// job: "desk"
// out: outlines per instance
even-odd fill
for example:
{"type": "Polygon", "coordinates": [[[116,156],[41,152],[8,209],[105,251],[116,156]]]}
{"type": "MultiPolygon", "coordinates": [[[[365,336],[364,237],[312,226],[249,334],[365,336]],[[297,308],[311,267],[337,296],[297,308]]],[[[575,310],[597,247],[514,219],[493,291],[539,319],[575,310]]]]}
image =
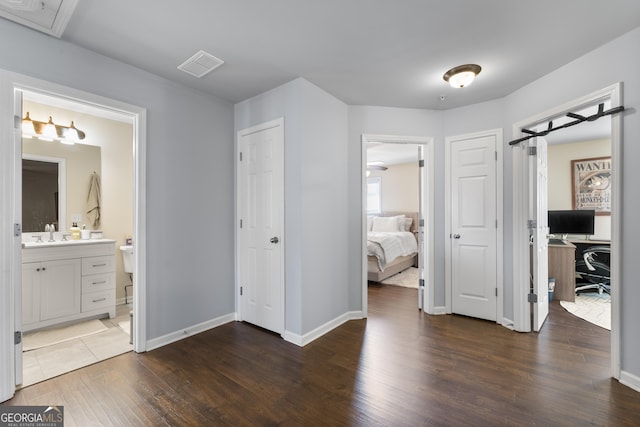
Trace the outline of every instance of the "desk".
{"type": "Polygon", "coordinates": [[[575,302],[575,258],[576,246],[569,242],[561,244],[548,244],[548,276],[556,279],[556,284],[554,294],[554,298],[559,300],[575,302]]]}

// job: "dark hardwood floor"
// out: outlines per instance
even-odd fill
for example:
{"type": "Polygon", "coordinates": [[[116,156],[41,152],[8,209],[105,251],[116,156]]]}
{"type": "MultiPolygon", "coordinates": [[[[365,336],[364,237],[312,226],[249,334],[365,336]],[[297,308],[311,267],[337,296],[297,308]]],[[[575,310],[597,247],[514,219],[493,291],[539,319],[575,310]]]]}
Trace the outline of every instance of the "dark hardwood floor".
{"type": "Polygon", "coordinates": [[[464,426],[573,426],[577,425],[640,426],[640,394],[609,378],[609,332],[566,313],[557,302],[552,302],[550,316],[541,334],[520,334],[489,322],[458,316],[428,316],[417,311],[416,290],[391,286],[370,286],[369,320],[351,321],[301,349],[261,329],[242,323],[231,323],[144,354],[129,353],[18,391],[8,405],[64,405],[66,426],[110,425],[121,426],[211,426],[215,425],[252,426],[277,425],[306,426],[320,425],[409,426],[421,425],[464,426]]]}

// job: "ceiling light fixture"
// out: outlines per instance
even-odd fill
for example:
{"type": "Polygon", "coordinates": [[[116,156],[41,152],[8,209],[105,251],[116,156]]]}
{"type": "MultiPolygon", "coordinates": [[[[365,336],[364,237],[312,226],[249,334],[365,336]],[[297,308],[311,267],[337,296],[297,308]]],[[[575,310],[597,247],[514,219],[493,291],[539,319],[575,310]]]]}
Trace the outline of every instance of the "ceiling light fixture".
{"type": "Polygon", "coordinates": [[[476,76],[480,73],[481,69],[480,65],[474,64],[465,64],[453,68],[449,70],[443,75],[443,79],[449,83],[452,87],[457,88],[462,88],[467,86],[471,84],[474,80],[476,76]]]}
{"type": "Polygon", "coordinates": [[[85,138],[86,133],[76,128],[73,121],[72,121],[70,126],[66,126],[55,124],[50,116],[48,122],[43,122],[31,119],[28,111],[22,121],[22,136],[25,138],[35,137],[47,141],[52,141],[57,139],[66,144],[73,144],[85,138]]]}

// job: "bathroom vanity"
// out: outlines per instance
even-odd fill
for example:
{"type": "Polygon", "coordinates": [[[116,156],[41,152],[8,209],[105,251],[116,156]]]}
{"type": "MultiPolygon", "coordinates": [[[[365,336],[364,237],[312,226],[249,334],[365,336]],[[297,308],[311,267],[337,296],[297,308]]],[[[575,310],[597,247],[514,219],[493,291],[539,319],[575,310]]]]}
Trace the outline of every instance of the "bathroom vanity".
{"type": "Polygon", "coordinates": [[[23,332],[86,318],[106,317],[115,318],[116,304],[115,267],[115,241],[108,239],[63,241],[22,244],[22,306],[23,332]]]}

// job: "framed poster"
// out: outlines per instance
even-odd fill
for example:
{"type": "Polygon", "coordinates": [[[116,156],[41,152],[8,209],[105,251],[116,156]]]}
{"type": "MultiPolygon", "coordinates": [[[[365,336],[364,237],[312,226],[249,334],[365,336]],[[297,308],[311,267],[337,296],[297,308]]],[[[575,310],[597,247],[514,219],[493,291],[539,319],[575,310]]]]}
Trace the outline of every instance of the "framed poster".
{"type": "Polygon", "coordinates": [[[595,210],[597,215],[611,215],[611,157],[603,157],[571,160],[572,180],[572,197],[574,210],[595,210]]]}

